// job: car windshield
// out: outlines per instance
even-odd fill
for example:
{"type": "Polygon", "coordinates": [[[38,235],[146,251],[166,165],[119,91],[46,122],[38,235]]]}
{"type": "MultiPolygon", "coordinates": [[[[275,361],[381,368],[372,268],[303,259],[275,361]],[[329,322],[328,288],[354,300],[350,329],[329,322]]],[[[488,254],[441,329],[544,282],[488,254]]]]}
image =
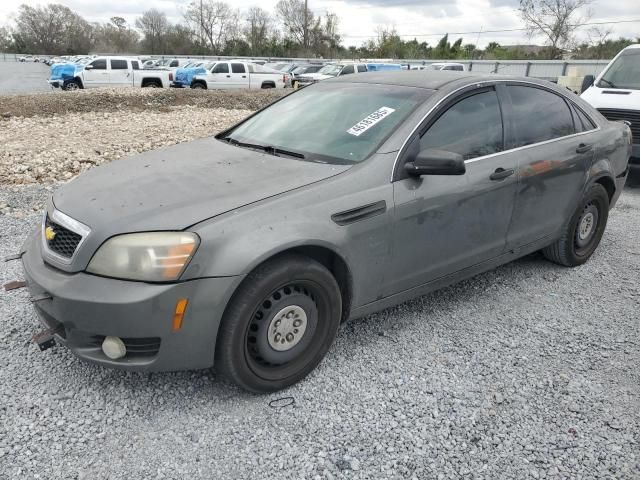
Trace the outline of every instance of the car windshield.
{"type": "Polygon", "coordinates": [[[311,161],[340,164],[348,164],[360,162],[368,158],[411,112],[433,93],[426,89],[408,87],[342,83],[338,84],[318,84],[299,91],[272,105],[229,132],[222,139],[240,146],[257,147],[269,152],[283,151],[293,153],[296,157],[311,161]]]}
{"type": "Polygon", "coordinates": [[[598,87],[603,88],[619,88],[640,90],[640,48],[635,48],[624,51],[606,71],[598,83],[598,87]]]}
{"type": "Polygon", "coordinates": [[[90,62],[91,59],[89,58],[82,58],[84,59],[80,59],[75,62],[76,63],[80,65],[84,65],[90,62]]]}
{"type": "Polygon", "coordinates": [[[342,71],[343,67],[342,65],[328,65],[320,69],[318,73],[320,74],[334,76],[338,76],[341,71],[342,71]]]}
{"type": "Polygon", "coordinates": [[[300,74],[305,72],[310,68],[306,66],[298,66],[300,67],[296,67],[291,73],[296,74],[300,74]]]}

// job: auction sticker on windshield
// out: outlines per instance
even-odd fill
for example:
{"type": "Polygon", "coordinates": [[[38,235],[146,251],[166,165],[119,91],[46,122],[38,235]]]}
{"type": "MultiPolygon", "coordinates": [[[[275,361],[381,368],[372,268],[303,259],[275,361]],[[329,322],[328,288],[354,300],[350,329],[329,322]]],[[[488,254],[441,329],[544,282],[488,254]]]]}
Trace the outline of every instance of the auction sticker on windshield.
{"type": "Polygon", "coordinates": [[[389,107],[381,107],[380,109],[372,113],[349,129],[347,133],[357,137],[381,121],[386,117],[394,112],[396,110],[389,107]]]}

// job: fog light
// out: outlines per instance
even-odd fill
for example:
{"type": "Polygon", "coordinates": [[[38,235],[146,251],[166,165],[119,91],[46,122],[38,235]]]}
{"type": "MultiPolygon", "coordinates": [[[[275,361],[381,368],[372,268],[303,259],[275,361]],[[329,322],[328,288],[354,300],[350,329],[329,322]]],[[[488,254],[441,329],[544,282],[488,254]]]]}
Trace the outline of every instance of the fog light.
{"type": "Polygon", "coordinates": [[[122,340],[118,337],[111,336],[107,336],[104,340],[102,344],[102,350],[105,355],[112,360],[116,360],[122,358],[126,355],[126,347],[122,340]]]}

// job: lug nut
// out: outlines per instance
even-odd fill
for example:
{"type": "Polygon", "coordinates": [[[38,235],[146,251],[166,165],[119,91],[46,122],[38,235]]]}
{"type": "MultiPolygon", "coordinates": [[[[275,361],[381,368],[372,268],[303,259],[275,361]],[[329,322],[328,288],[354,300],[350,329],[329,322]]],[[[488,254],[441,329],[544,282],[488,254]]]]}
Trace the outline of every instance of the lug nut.
{"type": "Polygon", "coordinates": [[[290,334],[287,334],[286,339],[288,342],[292,342],[294,338],[294,335],[292,333],[288,333],[290,334]]]}

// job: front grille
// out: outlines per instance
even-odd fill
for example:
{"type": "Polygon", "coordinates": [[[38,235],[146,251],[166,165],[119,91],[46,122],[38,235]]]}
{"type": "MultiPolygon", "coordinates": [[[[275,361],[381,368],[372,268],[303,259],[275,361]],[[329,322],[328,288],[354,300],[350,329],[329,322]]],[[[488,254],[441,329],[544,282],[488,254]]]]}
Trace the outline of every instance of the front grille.
{"type": "Polygon", "coordinates": [[[54,222],[47,216],[45,223],[45,228],[50,227],[56,235],[50,240],[46,241],[49,249],[59,255],[65,258],[71,258],[73,255],[78,245],[82,239],[82,236],[54,222]]]}
{"type": "MultiPolygon", "coordinates": [[[[158,355],[161,342],[161,339],[157,337],[151,337],[149,338],[121,338],[126,348],[127,352],[126,356],[146,357],[158,355]]],[[[95,335],[91,337],[90,345],[96,347],[101,347],[103,342],[106,337],[101,335],[95,335]]]]}
{"type": "Polygon", "coordinates": [[[625,120],[631,123],[631,130],[633,137],[635,143],[640,143],[640,111],[636,111],[617,109],[598,109],[599,112],[609,120],[612,121],[625,120]]]}

